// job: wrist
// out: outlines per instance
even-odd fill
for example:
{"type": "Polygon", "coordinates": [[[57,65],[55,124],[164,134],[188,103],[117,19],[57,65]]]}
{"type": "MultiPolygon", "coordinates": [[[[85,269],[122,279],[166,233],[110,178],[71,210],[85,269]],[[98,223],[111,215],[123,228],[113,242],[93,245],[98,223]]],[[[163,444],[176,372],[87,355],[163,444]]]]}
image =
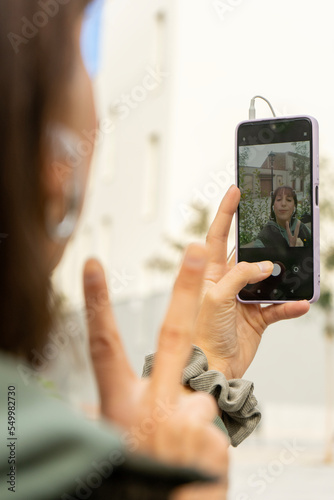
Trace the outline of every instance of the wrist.
{"type": "Polygon", "coordinates": [[[242,378],[240,377],[236,377],[228,363],[223,360],[217,360],[208,358],[209,370],[214,371],[222,372],[227,380],[231,380],[235,378],[242,378]]]}
{"type": "Polygon", "coordinates": [[[208,371],[217,371],[223,373],[226,379],[229,380],[237,378],[242,378],[241,376],[237,376],[236,373],[228,359],[220,357],[213,355],[207,347],[203,343],[199,342],[195,344],[203,351],[207,359],[208,363],[208,371]]]}

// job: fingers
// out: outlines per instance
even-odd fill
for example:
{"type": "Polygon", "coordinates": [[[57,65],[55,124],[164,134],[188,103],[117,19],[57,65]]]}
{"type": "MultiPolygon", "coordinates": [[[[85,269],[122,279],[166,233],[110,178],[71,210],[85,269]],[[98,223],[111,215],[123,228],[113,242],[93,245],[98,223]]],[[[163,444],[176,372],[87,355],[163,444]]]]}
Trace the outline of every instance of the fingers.
{"type": "Polygon", "coordinates": [[[234,185],[232,185],[225,195],[221,203],[215,218],[209,230],[207,237],[207,245],[209,249],[209,261],[214,263],[223,265],[226,264],[227,256],[227,245],[228,237],[234,213],[236,212],[240,199],[240,190],[234,185]]]}
{"type": "Polygon", "coordinates": [[[169,431],[156,442],[160,449],[158,455],[166,461],[172,462],[176,460],[177,464],[189,465],[200,465],[203,470],[210,470],[211,474],[216,475],[217,471],[213,470],[216,466],[216,460],[214,460],[214,454],[219,455],[228,447],[228,441],[226,436],[215,426],[213,422],[218,413],[218,407],[213,397],[205,393],[197,392],[184,399],[178,409],[170,417],[166,425],[169,431]],[[171,446],[172,438],[174,442],[174,447],[171,446]],[[211,439],[211,445],[207,442],[211,439]],[[206,466],[211,463],[210,467],[206,466]]]}
{"type": "Polygon", "coordinates": [[[202,392],[195,392],[188,396],[185,400],[185,408],[184,410],[186,415],[191,415],[194,420],[210,423],[215,419],[218,414],[218,407],[216,402],[214,398],[210,395],[206,393],[202,392]]]}
{"type": "Polygon", "coordinates": [[[87,314],[87,318],[90,340],[90,347],[93,364],[100,392],[102,408],[107,405],[111,398],[115,397],[114,390],[122,390],[129,380],[134,375],[128,362],[126,354],[120,338],[109,300],[109,296],[103,268],[97,260],[91,259],[86,263],[84,270],[84,290],[87,314]]]}
{"type": "Polygon", "coordinates": [[[294,233],[295,242],[296,240],[297,242],[297,240],[299,233],[301,222],[302,221],[298,220],[296,226],[294,233]]]}
{"type": "Polygon", "coordinates": [[[152,375],[153,392],[161,397],[168,397],[175,400],[181,388],[179,388],[182,372],[190,355],[195,321],[197,315],[203,278],[207,259],[207,250],[201,245],[190,245],[186,252],[185,257],[175,284],[171,302],[160,333],[155,363],[152,375]]]}
{"type": "Polygon", "coordinates": [[[200,483],[184,486],[174,491],[171,500],[201,500],[205,499],[216,500],[225,500],[227,491],[228,481],[228,441],[225,435],[217,428],[212,424],[198,430],[194,427],[194,432],[190,442],[194,450],[193,454],[197,460],[193,462],[196,468],[205,472],[216,479],[214,483],[200,483]]]}
{"type": "Polygon", "coordinates": [[[269,261],[262,261],[264,262],[254,263],[240,262],[229,271],[218,283],[215,288],[210,290],[209,292],[217,294],[217,300],[230,299],[234,299],[241,289],[248,284],[256,283],[265,279],[273,272],[273,263],[269,261]]]}
{"type": "Polygon", "coordinates": [[[296,246],[297,241],[299,233],[301,222],[302,221],[298,220],[296,226],[293,237],[289,226],[289,222],[287,220],[286,223],[286,229],[289,241],[290,246],[296,246]]]}
{"type": "Polygon", "coordinates": [[[262,315],[265,322],[268,325],[275,323],[282,320],[297,318],[307,313],[310,309],[310,305],[308,301],[304,300],[304,301],[293,302],[281,304],[276,305],[274,304],[268,307],[262,309],[262,315]]]}

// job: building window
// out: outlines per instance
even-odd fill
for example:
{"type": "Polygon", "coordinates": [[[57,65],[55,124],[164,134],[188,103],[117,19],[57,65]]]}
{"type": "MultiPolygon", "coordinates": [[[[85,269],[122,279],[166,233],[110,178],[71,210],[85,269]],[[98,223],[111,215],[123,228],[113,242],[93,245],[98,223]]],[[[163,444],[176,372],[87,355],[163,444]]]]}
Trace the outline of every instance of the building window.
{"type": "Polygon", "coordinates": [[[165,65],[166,39],[166,13],[163,11],[158,11],[155,15],[154,39],[153,48],[153,63],[156,68],[163,69],[165,65]]]}
{"type": "Polygon", "coordinates": [[[97,235],[98,239],[98,250],[97,254],[102,257],[101,258],[104,262],[109,263],[112,250],[112,217],[108,214],[106,214],[101,217],[100,222],[98,228],[99,234],[97,235]]]}
{"type": "Polygon", "coordinates": [[[147,142],[146,161],[144,177],[142,215],[146,218],[154,217],[157,211],[158,197],[158,185],[160,165],[161,158],[160,156],[161,142],[160,135],[153,133],[149,135],[147,142]]]}
{"type": "Polygon", "coordinates": [[[116,169],[116,133],[119,123],[119,111],[117,107],[110,106],[108,120],[102,122],[101,124],[100,137],[101,145],[99,162],[101,166],[101,180],[103,183],[110,184],[114,180],[116,169]]]}

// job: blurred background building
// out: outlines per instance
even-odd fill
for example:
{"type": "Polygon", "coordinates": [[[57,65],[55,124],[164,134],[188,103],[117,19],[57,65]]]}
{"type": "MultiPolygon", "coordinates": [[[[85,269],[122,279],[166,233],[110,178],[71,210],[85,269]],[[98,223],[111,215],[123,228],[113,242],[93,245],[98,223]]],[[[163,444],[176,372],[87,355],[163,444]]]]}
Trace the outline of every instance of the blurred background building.
{"type": "MultiPolygon", "coordinates": [[[[303,0],[272,2],[263,0],[105,0],[93,24],[100,26],[101,48],[99,64],[94,66],[96,97],[100,126],[86,207],[79,228],[55,277],[56,286],[68,299],[68,308],[83,311],[81,277],[84,260],[90,256],[98,256],[105,266],[117,316],[130,357],[137,371],[141,370],[144,355],[154,349],[155,339],[169,296],[172,277],[148,269],[147,262],[152,256],[167,252],[163,242],[166,235],[183,241],[185,225],[191,216],[191,204],[200,204],[214,214],[224,193],[234,180],[234,135],[236,124],[248,117],[249,100],[256,94],[264,95],[271,101],[278,115],[310,114],[320,122],[321,157],[332,159],[332,142],[334,33],[332,29],[333,5],[326,0],[303,0]]],[[[263,423],[254,439],[274,442],[280,451],[282,439],[294,438],[306,444],[306,452],[299,455],[295,460],[315,460],[320,464],[325,430],[325,402],[326,380],[333,375],[325,374],[324,319],[320,309],[314,306],[306,317],[269,327],[255,361],[245,377],[255,381],[255,391],[264,413],[263,423]]],[[[248,484],[244,492],[232,488],[233,499],[245,500],[262,496],[248,484]]],[[[267,107],[259,101],[256,116],[270,117],[267,107]]],[[[88,51],[94,37],[88,29],[84,43],[88,51]]],[[[311,496],[286,496],[286,498],[333,498],[329,496],[316,496],[313,489],[311,496]]],[[[323,232],[321,242],[323,249],[330,244],[328,232],[323,232]]],[[[284,471],[275,477],[275,485],[284,477],[284,471]]],[[[94,131],[84,131],[88,142],[94,131]]]]}

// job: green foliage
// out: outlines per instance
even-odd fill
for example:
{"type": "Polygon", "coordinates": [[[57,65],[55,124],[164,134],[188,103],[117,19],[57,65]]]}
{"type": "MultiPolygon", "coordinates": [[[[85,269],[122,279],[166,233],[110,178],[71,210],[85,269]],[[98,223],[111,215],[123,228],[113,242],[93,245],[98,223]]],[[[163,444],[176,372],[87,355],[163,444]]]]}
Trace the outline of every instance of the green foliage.
{"type": "MultiPolygon", "coordinates": [[[[154,256],[146,262],[146,267],[152,270],[157,270],[161,272],[169,274],[175,272],[179,265],[180,256],[184,251],[187,245],[185,242],[177,240],[171,237],[165,236],[164,240],[169,250],[175,254],[175,258],[171,257],[166,257],[159,255],[154,256]]],[[[202,238],[204,239],[208,231],[210,224],[210,212],[208,207],[194,203],[191,206],[192,216],[187,224],[185,225],[184,230],[185,234],[198,238],[202,238]]]]}
{"type": "Polygon", "coordinates": [[[176,262],[175,262],[170,259],[164,258],[165,257],[155,256],[157,257],[153,257],[146,262],[146,267],[153,270],[158,270],[165,273],[171,273],[175,270],[176,266],[176,262]]]}
{"type": "Polygon", "coordinates": [[[311,214],[311,205],[309,196],[306,196],[300,200],[298,200],[297,213],[297,218],[301,219],[300,218],[304,215],[307,214],[311,214]]]}
{"type": "Polygon", "coordinates": [[[243,167],[248,165],[247,164],[249,158],[250,150],[248,146],[244,146],[240,148],[239,159],[239,167],[243,167]]]}
{"type": "Polygon", "coordinates": [[[194,215],[186,226],[185,230],[188,234],[193,235],[199,237],[206,235],[210,226],[210,213],[209,208],[202,205],[194,203],[191,207],[194,213],[194,215]]]}
{"type": "Polygon", "coordinates": [[[333,271],[334,267],[334,249],[332,246],[326,253],[324,256],[324,261],[326,270],[329,271],[333,271]]]}
{"type": "Polygon", "coordinates": [[[295,146],[295,152],[298,156],[295,157],[294,162],[294,169],[290,173],[291,179],[300,179],[304,181],[304,190],[303,194],[310,192],[310,185],[309,181],[310,177],[310,153],[309,148],[306,142],[291,143],[295,146]]]}
{"type": "Polygon", "coordinates": [[[333,291],[333,284],[334,278],[333,274],[334,266],[334,245],[333,232],[329,228],[332,224],[334,209],[333,191],[334,179],[334,174],[327,159],[321,159],[320,164],[320,191],[321,195],[320,200],[320,223],[322,240],[321,241],[321,290],[320,299],[316,304],[328,313],[333,307],[334,298],[333,291]]]}
{"type": "MultiPolygon", "coordinates": [[[[253,189],[241,189],[241,198],[239,208],[240,230],[239,236],[241,245],[245,245],[255,240],[258,234],[269,219],[270,209],[270,197],[261,197],[260,173],[259,169],[254,169],[254,184],[253,189]]],[[[240,166],[240,186],[245,186],[245,169],[240,166]]]]}
{"type": "Polygon", "coordinates": [[[322,288],[320,297],[317,303],[317,305],[324,309],[325,310],[329,310],[331,309],[332,295],[331,291],[327,289],[323,289],[322,288]]]}

